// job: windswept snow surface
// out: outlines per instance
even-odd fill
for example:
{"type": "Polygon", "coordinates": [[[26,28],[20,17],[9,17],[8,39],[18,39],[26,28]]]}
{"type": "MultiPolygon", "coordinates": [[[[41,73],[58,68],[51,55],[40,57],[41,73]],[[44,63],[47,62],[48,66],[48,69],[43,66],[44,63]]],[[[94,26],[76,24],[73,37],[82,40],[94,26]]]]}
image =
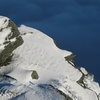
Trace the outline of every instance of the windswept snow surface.
{"type": "MultiPolygon", "coordinates": [[[[24,43],[21,47],[20,47],[14,52],[15,54],[14,58],[17,58],[10,66],[15,66],[14,69],[9,75],[12,76],[19,81],[22,82],[22,79],[23,81],[24,82],[29,82],[30,80],[23,79],[24,78],[17,75],[15,75],[16,71],[17,70],[18,70],[17,72],[21,73],[26,74],[26,76],[28,76],[32,70],[36,70],[39,76],[39,80],[37,81],[47,81],[51,79],[55,79],[66,78],[77,81],[78,80],[79,80],[82,75],[81,72],[78,71],[78,69],[76,69],[67,62],[64,57],[71,55],[71,52],[66,52],[68,51],[61,50],[55,46],[55,45],[52,39],[44,34],[36,30],[25,26],[21,26],[19,29],[22,34],[28,33],[25,35],[23,35],[24,43]],[[18,59],[16,56],[19,56],[18,59]],[[20,72],[21,71],[23,72],[20,72]]],[[[23,76],[25,77],[25,75],[23,76]]]]}
{"type": "MultiPolygon", "coordinates": [[[[22,25],[19,28],[19,30],[24,41],[24,43],[13,52],[14,54],[12,61],[10,64],[11,65],[1,67],[0,72],[1,74],[5,74],[15,79],[16,80],[11,79],[10,81],[6,79],[7,80],[0,78],[0,83],[1,87],[0,92],[2,93],[0,96],[0,100],[9,100],[7,99],[14,100],[65,100],[65,97],[61,94],[58,91],[62,92],[63,93],[67,96],[68,96],[74,100],[100,100],[99,96],[100,94],[100,89],[99,84],[93,81],[86,77],[84,80],[85,83],[87,87],[85,88],[78,84],[77,82],[82,76],[84,74],[65,60],[65,57],[70,55],[72,54],[71,52],[59,49],[54,43],[53,39],[49,37],[41,32],[35,29],[22,25]],[[31,75],[33,71],[34,70],[38,73],[39,79],[36,80],[31,78],[31,75]],[[51,85],[55,88],[50,88],[50,86],[51,85]],[[2,86],[1,84],[2,81],[2,86]],[[58,90],[57,92],[56,89],[58,90]]],[[[87,71],[83,68],[80,69],[84,71],[83,72],[87,74],[87,71]]]]}

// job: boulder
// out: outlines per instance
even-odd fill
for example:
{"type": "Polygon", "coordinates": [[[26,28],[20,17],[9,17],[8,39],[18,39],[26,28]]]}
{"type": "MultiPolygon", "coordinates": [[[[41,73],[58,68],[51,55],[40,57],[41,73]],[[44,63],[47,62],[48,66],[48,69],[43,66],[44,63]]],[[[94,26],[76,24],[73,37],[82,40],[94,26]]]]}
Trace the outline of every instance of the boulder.
{"type": "Polygon", "coordinates": [[[39,77],[36,71],[34,70],[31,75],[32,79],[38,79],[39,77]]]}

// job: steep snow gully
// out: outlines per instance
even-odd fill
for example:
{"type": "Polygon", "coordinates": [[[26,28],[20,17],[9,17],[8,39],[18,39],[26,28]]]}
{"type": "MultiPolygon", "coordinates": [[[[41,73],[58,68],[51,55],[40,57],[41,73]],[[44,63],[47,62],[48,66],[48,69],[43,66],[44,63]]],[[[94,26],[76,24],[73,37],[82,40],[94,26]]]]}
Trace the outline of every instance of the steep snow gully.
{"type": "Polygon", "coordinates": [[[68,51],[59,49],[55,44],[53,39],[48,36],[45,34],[33,28],[28,27],[24,25],[21,25],[18,29],[16,26],[10,19],[6,17],[0,16],[0,100],[100,100],[100,88],[98,83],[94,81],[94,79],[93,75],[90,75],[82,66],[79,70],[74,64],[72,60],[74,56],[75,55],[68,51]]]}

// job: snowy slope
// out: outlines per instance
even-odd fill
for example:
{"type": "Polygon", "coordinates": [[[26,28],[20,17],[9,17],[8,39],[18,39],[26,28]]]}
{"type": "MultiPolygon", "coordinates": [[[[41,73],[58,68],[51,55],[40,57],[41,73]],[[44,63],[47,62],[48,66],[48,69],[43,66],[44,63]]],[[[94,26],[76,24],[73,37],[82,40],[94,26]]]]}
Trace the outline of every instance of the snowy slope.
{"type": "Polygon", "coordinates": [[[7,99],[14,100],[100,100],[100,88],[98,83],[94,82],[93,77],[89,75],[87,71],[83,68],[79,69],[75,68],[72,64],[65,60],[65,57],[68,57],[72,55],[72,53],[68,51],[59,49],[55,44],[53,39],[41,32],[35,29],[22,25],[19,28],[19,30],[23,39],[24,43],[13,52],[14,55],[10,64],[6,66],[1,67],[0,70],[0,74],[10,76],[8,77],[4,76],[0,78],[0,100],[9,100],[7,99]],[[31,75],[34,70],[36,71],[39,77],[38,79],[32,79],[31,75]]]}

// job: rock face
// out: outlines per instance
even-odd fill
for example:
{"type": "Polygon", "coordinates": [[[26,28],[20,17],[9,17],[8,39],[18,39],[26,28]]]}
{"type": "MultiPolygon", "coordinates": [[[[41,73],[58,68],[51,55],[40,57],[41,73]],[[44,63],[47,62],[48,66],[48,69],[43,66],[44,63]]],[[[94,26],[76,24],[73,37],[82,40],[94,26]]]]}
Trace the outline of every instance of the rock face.
{"type": "Polygon", "coordinates": [[[6,65],[9,64],[10,61],[13,55],[12,51],[13,53],[13,49],[14,50],[18,47],[23,43],[23,39],[21,38],[20,33],[17,28],[16,26],[9,18],[5,17],[0,17],[0,66],[6,65]]]}

